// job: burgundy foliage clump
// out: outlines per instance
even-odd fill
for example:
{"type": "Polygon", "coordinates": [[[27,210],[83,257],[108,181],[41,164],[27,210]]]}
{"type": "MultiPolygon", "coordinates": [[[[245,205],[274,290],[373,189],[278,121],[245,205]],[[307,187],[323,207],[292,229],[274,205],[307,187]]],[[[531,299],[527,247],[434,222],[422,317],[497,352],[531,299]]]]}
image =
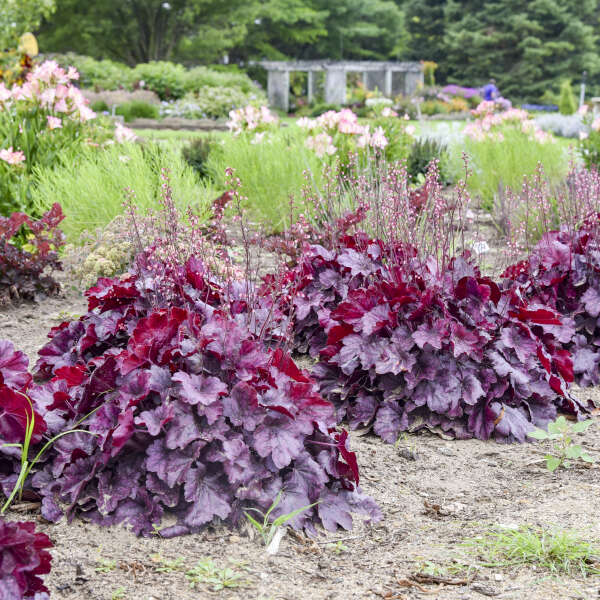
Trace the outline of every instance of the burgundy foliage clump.
{"type": "Polygon", "coordinates": [[[59,203],[55,205],[37,221],[22,213],[12,213],[10,217],[0,217],[0,305],[11,300],[35,300],[40,296],[53,294],[59,291],[59,285],[47,270],[61,270],[61,265],[58,256],[58,249],[64,244],[64,235],[57,227],[64,217],[59,203]],[[27,247],[17,242],[17,235],[24,230],[28,234],[27,247]]]}
{"type": "MultiPolygon", "coordinates": [[[[46,424],[36,408],[32,416],[35,405],[30,404],[27,396],[36,386],[32,384],[32,378],[28,371],[28,358],[20,351],[16,351],[12,343],[6,340],[0,340],[0,447],[6,444],[22,444],[25,440],[25,435],[28,421],[35,417],[32,439],[32,443],[39,443],[47,429],[46,424]]],[[[2,447],[0,451],[0,486],[6,496],[10,494],[17,480],[17,474],[20,463],[20,449],[15,447],[2,447]]]]}
{"type": "Polygon", "coordinates": [[[575,382],[581,386],[598,385],[600,381],[600,214],[585,219],[581,227],[574,230],[565,228],[545,234],[529,255],[528,259],[508,268],[502,276],[519,284],[529,301],[546,305],[573,322],[575,335],[564,345],[572,354],[575,382]]]}
{"type": "Polygon", "coordinates": [[[51,564],[51,556],[47,549],[52,547],[52,543],[46,534],[35,531],[35,524],[31,522],[9,522],[0,516],[0,598],[14,600],[45,600],[49,598],[48,590],[43,584],[41,576],[50,572],[51,564]]]}
{"type": "Polygon", "coordinates": [[[241,300],[228,300],[231,306],[223,310],[223,291],[210,279],[199,260],[189,259],[173,291],[141,268],[121,278],[99,280],[88,292],[89,312],[77,321],[66,322],[52,330],[50,342],[40,351],[36,377],[41,384],[30,393],[37,410],[41,412],[50,436],[77,426],[90,432],[65,435],[53,444],[43,465],[33,477],[32,486],[42,497],[42,515],[49,520],[59,519],[65,502],[69,516],[80,515],[102,525],[125,524],[137,534],[150,535],[166,511],[177,516],[176,524],[160,531],[165,537],[196,531],[217,519],[236,526],[249,506],[267,510],[281,491],[283,496],[274,513],[282,514],[317,502],[294,519],[291,525],[311,529],[318,523],[331,530],[352,527],[351,513],[362,513],[378,520],[380,513],[373,501],[360,492],[356,456],[347,449],[347,432],[336,430],[335,409],[319,395],[317,386],[282,350],[271,350],[243,324],[246,308],[241,300]]]}
{"type": "Polygon", "coordinates": [[[558,410],[577,415],[584,409],[568,393],[568,383],[574,379],[570,353],[561,346],[573,335],[569,320],[562,320],[555,310],[526,301],[517,285],[503,293],[491,279],[483,277],[467,256],[453,259],[443,273],[436,270],[434,263],[410,267],[411,249],[389,248],[379,242],[360,243],[367,251],[357,251],[356,237],[345,239],[345,246],[332,252],[316,246],[308,249],[296,272],[302,294],[296,302],[297,334],[301,344],[308,345],[313,354],[319,349],[320,361],[313,370],[323,394],[336,404],[339,420],[346,418],[352,428],[369,425],[386,441],[394,442],[401,431],[437,426],[453,437],[525,441],[527,432],[554,419],[558,410]]]}

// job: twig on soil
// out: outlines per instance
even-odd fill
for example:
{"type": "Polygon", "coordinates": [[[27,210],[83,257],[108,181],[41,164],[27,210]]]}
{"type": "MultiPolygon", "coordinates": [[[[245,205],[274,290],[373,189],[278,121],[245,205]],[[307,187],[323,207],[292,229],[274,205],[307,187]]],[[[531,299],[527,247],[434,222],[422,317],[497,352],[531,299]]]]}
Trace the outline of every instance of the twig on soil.
{"type": "Polygon", "coordinates": [[[434,594],[438,593],[439,589],[432,590],[425,587],[416,582],[409,579],[400,579],[396,578],[396,584],[402,587],[414,588],[418,589],[421,593],[428,594],[434,594]]]}
{"type": "Polygon", "coordinates": [[[36,510],[41,506],[41,502],[21,502],[21,503],[13,505],[10,508],[11,511],[16,512],[28,512],[36,510]]]}
{"type": "Polygon", "coordinates": [[[321,541],[315,542],[315,543],[320,545],[335,544],[339,542],[343,542],[358,539],[360,539],[364,536],[352,536],[350,537],[346,537],[337,539],[321,541]]]}
{"type": "Polygon", "coordinates": [[[473,577],[460,579],[449,578],[421,573],[415,573],[409,576],[410,580],[420,583],[429,583],[445,585],[452,585],[461,586],[470,584],[473,581],[473,577]]]}

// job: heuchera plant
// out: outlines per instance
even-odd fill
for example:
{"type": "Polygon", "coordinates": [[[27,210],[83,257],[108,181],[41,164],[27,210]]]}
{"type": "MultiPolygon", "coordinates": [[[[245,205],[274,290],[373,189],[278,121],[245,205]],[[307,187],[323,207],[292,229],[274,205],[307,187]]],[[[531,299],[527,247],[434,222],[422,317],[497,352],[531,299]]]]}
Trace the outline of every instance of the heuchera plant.
{"type": "Polygon", "coordinates": [[[600,379],[600,215],[594,215],[587,218],[578,229],[569,228],[548,232],[534,248],[527,259],[508,268],[502,275],[510,281],[518,283],[529,301],[546,305],[574,322],[574,335],[565,346],[573,354],[573,369],[576,383],[581,386],[599,385],[600,379]]]}
{"type": "MultiPolygon", "coordinates": [[[[45,593],[47,590],[39,576],[49,572],[51,556],[46,549],[53,545],[45,534],[36,532],[34,523],[8,522],[0,515],[0,598],[8,598],[17,600],[23,598],[41,600],[48,597],[45,593]]],[[[14,465],[19,462],[18,449],[11,447],[3,447],[4,444],[16,444],[23,443],[25,436],[25,429],[32,413],[32,407],[25,394],[32,387],[32,378],[28,371],[28,359],[22,352],[16,351],[11,343],[5,340],[0,340],[0,477],[5,495],[9,495],[17,478],[13,475],[14,465]]],[[[46,429],[46,424],[36,410],[36,419],[32,434],[32,440],[39,443],[46,429]]]]}
{"type": "Polygon", "coordinates": [[[338,420],[346,418],[352,428],[373,424],[374,431],[386,441],[394,442],[401,431],[437,426],[453,437],[525,441],[527,432],[554,419],[558,409],[576,415],[585,409],[567,393],[567,384],[574,379],[570,354],[561,347],[572,336],[572,327],[553,310],[526,301],[517,285],[504,292],[470,263],[468,255],[453,259],[444,273],[436,270],[434,263],[407,268],[416,252],[361,239],[358,247],[356,236],[345,239],[345,246],[334,252],[316,247],[309,248],[296,272],[301,281],[297,287],[303,293],[296,302],[296,330],[300,343],[308,346],[313,354],[320,348],[320,361],[313,370],[323,394],[337,404],[338,420]],[[396,259],[399,252],[404,254],[402,261],[396,259]]]}
{"type": "Polygon", "coordinates": [[[45,273],[46,269],[55,270],[62,269],[58,256],[58,250],[64,243],[64,235],[57,227],[64,217],[59,203],[55,205],[37,221],[22,213],[12,213],[10,217],[0,217],[0,305],[12,299],[34,300],[41,294],[53,294],[59,290],[59,286],[50,273],[45,273]],[[26,243],[17,240],[17,236],[23,229],[26,233],[26,243]]]}
{"type": "Polygon", "coordinates": [[[47,549],[52,547],[52,543],[46,534],[35,531],[35,524],[31,522],[9,522],[0,517],[0,598],[14,600],[45,600],[49,599],[48,590],[44,585],[40,576],[50,572],[51,564],[51,556],[47,549]]]}
{"type": "Polygon", "coordinates": [[[42,496],[42,515],[52,521],[62,515],[61,502],[67,502],[69,516],[79,514],[102,525],[125,524],[138,534],[149,535],[158,526],[165,511],[175,514],[177,523],[160,531],[163,536],[171,536],[194,531],[218,518],[234,526],[249,507],[267,510],[279,493],[284,492],[274,517],[316,502],[315,506],[296,516],[291,525],[311,529],[319,522],[328,529],[352,527],[351,513],[364,513],[378,520],[380,513],[373,501],[360,492],[356,456],[347,449],[347,432],[335,430],[335,408],[318,394],[317,386],[280,350],[270,351],[243,323],[244,304],[232,299],[232,310],[221,310],[223,296],[197,259],[190,259],[183,268],[185,277],[169,295],[144,268],[119,279],[100,279],[88,292],[89,312],[78,321],[66,322],[51,331],[51,341],[41,350],[36,375],[43,384],[29,393],[52,435],[77,425],[96,435],[74,434],[58,439],[48,452],[45,466],[34,475],[31,486],[42,496]]]}

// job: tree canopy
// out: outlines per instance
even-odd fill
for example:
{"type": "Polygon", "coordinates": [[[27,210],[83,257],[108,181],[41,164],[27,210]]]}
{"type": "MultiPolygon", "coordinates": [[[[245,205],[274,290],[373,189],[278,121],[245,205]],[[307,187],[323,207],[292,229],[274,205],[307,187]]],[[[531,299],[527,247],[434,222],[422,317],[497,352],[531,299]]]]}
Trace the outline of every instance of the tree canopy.
{"type": "MultiPolygon", "coordinates": [[[[54,15],[45,7],[33,20],[46,17],[39,34],[41,45],[47,51],[71,51],[99,58],[111,58],[134,64],[151,60],[171,60],[191,64],[206,64],[222,60],[226,55],[233,61],[245,64],[250,60],[295,58],[431,60],[438,63],[437,80],[472,86],[481,85],[491,77],[496,79],[503,94],[520,99],[539,99],[547,89],[557,93],[563,80],[570,79],[577,83],[585,69],[593,83],[600,73],[600,0],[407,0],[221,0],[95,0],[89,3],[78,0],[58,0],[54,15]]],[[[45,6],[53,0],[5,0],[4,6],[45,6]]]]}

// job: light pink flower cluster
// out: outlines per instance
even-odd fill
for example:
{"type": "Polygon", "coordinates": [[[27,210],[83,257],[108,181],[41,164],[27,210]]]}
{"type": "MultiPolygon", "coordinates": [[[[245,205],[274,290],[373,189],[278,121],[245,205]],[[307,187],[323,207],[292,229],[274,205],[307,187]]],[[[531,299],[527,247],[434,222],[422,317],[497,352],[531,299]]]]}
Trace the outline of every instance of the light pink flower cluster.
{"type": "Polygon", "coordinates": [[[124,126],[119,122],[117,121],[115,131],[115,139],[118,143],[131,142],[135,141],[138,138],[133,130],[124,126]]]}
{"type": "Polygon", "coordinates": [[[368,146],[374,148],[383,149],[389,144],[382,127],[377,127],[371,134],[369,124],[363,130],[357,141],[357,146],[360,148],[364,148],[368,146]]]}
{"type": "Polygon", "coordinates": [[[595,118],[591,125],[592,130],[596,131],[600,131],[600,117],[596,117],[598,118],[595,118]]]}
{"type": "Polygon", "coordinates": [[[325,132],[323,132],[314,136],[310,136],[307,138],[305,143],[308,148],[314,151],[316,155],[320,158],[324,157],[326,155],[332,155],[336,153],[337,149],[333,144],[333,140],[331,136],[325,132]]]}
{"type": "Polygon", "coordinates": [[[261,128],[263,129],[278,122],[278,118],[265,106],[257,107],[249,105],[244,108],[233,110],[229,112],[230,119],[226,125],[234,135],[238,135],[243,131],[252,131],[261,128]]]}
{"type": "MultiPolygon", "coordinates": [[[[297,120],[297,125],[314,133],[320,130],[325,130],[318,135],[314,135],[307,138],[306,144],[308,148],[319,147],[318,155],[333,154],[335,137],[341,135],[356,136],[356,144],[359,149],[369,147],[383,150],[389,143],[382,127],[378,127],[372,132],[369,125],[363,126],[359,124],[357,115],[346,107],[339,112],[331,110],[324,113],[314,120],[304,117],[297,120]],[[327,145],[325,139],[332,140],[327,145]]],[[[415,131],[414,127],[408,126],[404,131],[409,135],[413,135],[415,131]]],[[[389,117],[398,116],[391,109],[382,116],[389,117]]]]}
{"type": "MultiPolygon", "coordinates": [[[[78,72],[71,66],[66,71],[54,61],[49,60],[37,66],[28,74],[25,82],[21,85],[14,85],[9,90],[4,84],[0,82],[0,109],[9,110],[13,109],[20,110],[38,106],[54,115],[63,113],[66,117],[82,122],[89,121],[97,116],[87,105],[87,101],[79,89],[71,83],[79,78],[78,72]]],[[[51,127],[49,122],[50,128],[58,128],[57,122],[53,120],[51,127]]]]}
{"type": "Polygon", "coordinates": [[[12,146],[7,149],[0,150],[0,160],[4,161],[10,165],[16,165],[21,163],[25,161],[25,156],[23,152],[18,150],[14,151],[13,150],[12,146]]]}
{"type": "Polygon", "coordinates": [[[511,108],[498,112],[498,105],[492,101],[482,101],[471,113],[478,118],[467,124],[464,129],[464,134],[477,141],[491,140],[500,142],[504,140],[504,136],[500,130],[503,125],[510,125],[516,128],[528,136],[530,140],[542,143],[555,143],[554,137],[540,129],[530,118],[529,113],[523,109],[511,108]]]}

